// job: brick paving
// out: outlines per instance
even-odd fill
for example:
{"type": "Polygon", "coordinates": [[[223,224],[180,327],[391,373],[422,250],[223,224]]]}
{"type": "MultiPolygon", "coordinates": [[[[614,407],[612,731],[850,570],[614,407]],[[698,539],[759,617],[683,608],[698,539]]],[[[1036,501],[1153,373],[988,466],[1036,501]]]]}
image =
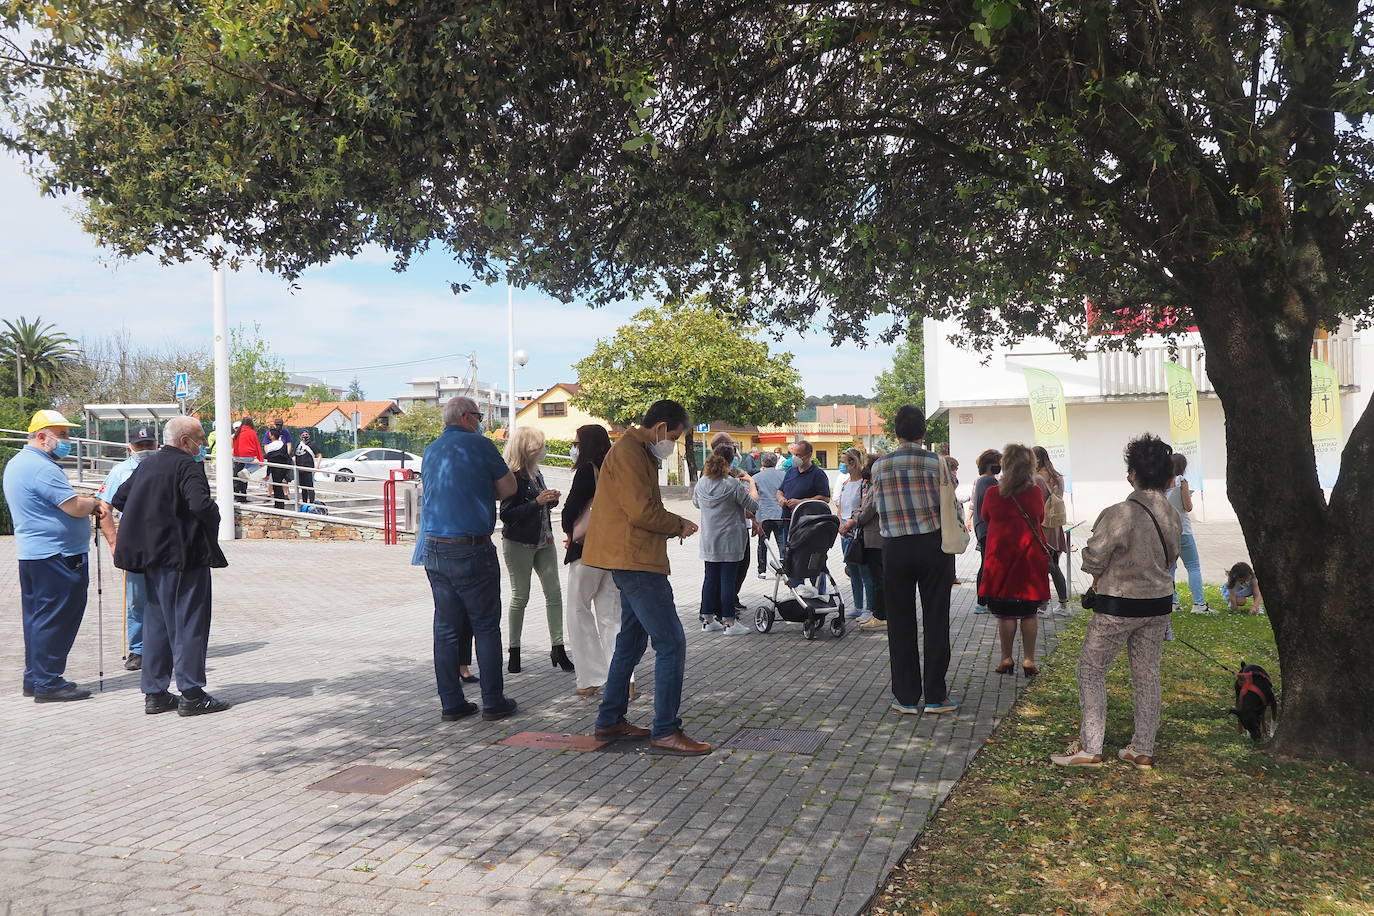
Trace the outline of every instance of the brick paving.
{"type": "MultiPolygon", "coordinates": [[[[991,619],[972,615],[972,587],[955,589],[950,683],[962,710],[945,718],[890,715],[885,634],[851,629],[845,639],[804,640],[796,624],[738,638],[703,633],[694,625],[702,572],[694,544],[672,545],[676,590],[689,641],[683,715],[689,735],[718,745],[742,727],[819,729],[830,736],[815,755],[718,750],[707,758],[663,758],[621,744],[592,754],[497,745],[517,731],[590,732],[596,703],[573,695],[573,676],[551,669],[538,589],[526,618],[525,671],[506,680],[522,711],[504,722],[440,722],[430,659],[431,606],[423,572],[408,565],[409,549],[372,543],[236,542],[225,546],[231,566],[216,573],[209,690],[237,705],[226,714],[194,719],[143,715],[136,676],[120,669],[120,593],[105,554],[105,689],[94,700],[40,707],[18,695],[22,654],[13,538],[0,538],[0,665],[10,679],[0,709],[0,913],[410,913],[438,906],[478,913],[701,913],[734,912],[849,914],[858,912],[1005,714],[1026,681],[993,675],[995,634],[991,619]],[[429,775],[389,795],[346,795],[307,789],[310,784],[355,764],[413,768],[429,775]]],[[[95,588],[68,675],[94,688],[97,668],[95,588]]],[[[653,678],[646,660],[630,718],[646,725],[651,716],[653,678]]],[[[745,588],[751,609],[768,584],[751,577],[745,588]]],[[[1042,656],[1052,646],[1060,623],[1043,626],[1042,656]]],[[[960,573],[971,582],[977,554],[960,558],[960,573]]]]}

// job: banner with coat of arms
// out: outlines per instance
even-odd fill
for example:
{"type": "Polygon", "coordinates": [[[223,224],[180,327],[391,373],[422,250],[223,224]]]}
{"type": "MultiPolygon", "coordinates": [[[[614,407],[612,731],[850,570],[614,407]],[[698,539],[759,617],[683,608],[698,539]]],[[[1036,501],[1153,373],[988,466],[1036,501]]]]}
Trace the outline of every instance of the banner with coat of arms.
{"type": "Polygon", "coordinates": [[[1180,364],[1166,361],[1164,367],[1167,392],[1171,441],[1175,452],[1182,454],[1187,458],[1188,464],[1186,475],[1191,487],[1200,492],[1203,488],[1204,472],[1201,449],[1201,435],[1200,412],[1195,378],[1190,370],[1180,364]]]}
{"type": "Polygon", "coordinates": [[[1339,385],[1334,368],[1323,360],[1311,359],[1312,388],[1311,403],[1311,424],[1316,463],[1320,485],[1328,489],[1335,486],[1340,470],[1343,433],[1339,385]]]}
{"type": "Polygon", "coordinates": [[[1065,478],[1065,493],[1072,493],[1072,478],[1069,444],[1069,425],[1061,381],[1054,374],[1039,369],[1025,368],[1024,373],[1028,395],[1028,404],[1035,433],[1035,443],[1045,448],[1055,467],[1065,478]]]}

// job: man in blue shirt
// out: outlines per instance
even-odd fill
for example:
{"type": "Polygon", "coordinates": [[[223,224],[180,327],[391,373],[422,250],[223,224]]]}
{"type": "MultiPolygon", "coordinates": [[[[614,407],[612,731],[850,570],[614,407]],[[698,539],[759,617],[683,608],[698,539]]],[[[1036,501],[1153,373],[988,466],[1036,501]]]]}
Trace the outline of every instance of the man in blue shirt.
{"type": "MultiPolygon", "coordinates": [[[[146,587],[144,575],[140,572],[125,572],[125,590],[127,653],[124,665],[126,671],[139,671],[142,665],[142,635],[146,587]]],[[[129,441],[130,456],[123,461],[113,466],[96,494],[98,499],[109,505],[122,484],[132,475],[140,462],[152,454],[156,447],[156,431],[151,427],[143,426],[134,430],[129,441]]],[[[113,554],[116,544],[116,529],[112,513],[107,513],[101,520],[100,527],[113,554]]]]}
{"type": "Polygon", "coordinates": [[[38,703],[75,701],[90,698],[90,691],[62,678],[84,614],[89,584],[88,552],[91,539],[90,517],[102,518],[108,511],[96,497],[77,495],[56,461],[71,453],[70,427],[76,426],[55,410],[36,411],[28,427],[28,443],[7,463],[3,477],[3,491],[14,521],[25,647],[24,693],[38,703]]]}
{"type": "MultiPolygon", "coordinates": [[[[782,508],[782,517],[779,536],[784,547],[787,542],[792,511],[797,505],[809,500],[817,500],[828,503],[830,499],[831,489],[829,478],[826,472],[812,462],[813,446],[807,440],[799,440],[788,447],[793,462],[776,494],[777,501],[782,508]]],[[[815,583],[822,594],[827,592],[827,578],[823,573],[815,583]]],[[[789,580],[789,585],[801,584],[799,580],[789,580]]]]}
{"type": "Polygon", "coordinates": [[[498,720],[514,714],[518,704],[505,696],[502,670],[500,570],[491,536],[495,527],[497,501],[515,494],[517,481],[494,444],[479,432],[482,415],[473,399],[457,396],[444,405],[445,432],[425,449],[421,517],[412,564],[425,566],[434,599],[434,665],[443,721],[453,721],[477,713],[478,707],[464,698],[458,653],[468,631],[472,634],[479,666],[483,720],[498,720]]]}

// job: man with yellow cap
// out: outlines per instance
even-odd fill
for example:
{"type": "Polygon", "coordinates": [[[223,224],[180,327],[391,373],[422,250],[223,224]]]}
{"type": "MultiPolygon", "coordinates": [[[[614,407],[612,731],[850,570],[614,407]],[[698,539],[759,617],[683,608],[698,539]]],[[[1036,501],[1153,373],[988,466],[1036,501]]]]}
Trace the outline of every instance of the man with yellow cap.
{"type": "Polygon", "coordinates": [[[38,410],[29,423],[27,445],[6,464],[2,487],[14,522],[20,582],[25,650],[23,692],[37,703],[74,701],[89,698],[90,692],[62,677],[85,611],[89,581],[88,552],[93,534],[88,517],[103,518],[107,511],[97,497],[77,495],[57,461],[71,452],[69,428],[75,426],[56,410],[38,410]]]}

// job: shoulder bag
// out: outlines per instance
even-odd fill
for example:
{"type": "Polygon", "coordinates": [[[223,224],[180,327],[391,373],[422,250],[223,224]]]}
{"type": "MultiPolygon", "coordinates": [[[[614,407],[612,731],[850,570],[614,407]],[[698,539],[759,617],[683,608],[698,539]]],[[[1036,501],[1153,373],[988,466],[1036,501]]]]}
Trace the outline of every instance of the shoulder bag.
{"type": "Polygon", "coordinates": [[[970,540],[970,535],[963,520],[948,467],[943,457],[937,454],[939,489],[939,510],[942,552],[952,555],[959,555],[965,552],[970,540]]]}

